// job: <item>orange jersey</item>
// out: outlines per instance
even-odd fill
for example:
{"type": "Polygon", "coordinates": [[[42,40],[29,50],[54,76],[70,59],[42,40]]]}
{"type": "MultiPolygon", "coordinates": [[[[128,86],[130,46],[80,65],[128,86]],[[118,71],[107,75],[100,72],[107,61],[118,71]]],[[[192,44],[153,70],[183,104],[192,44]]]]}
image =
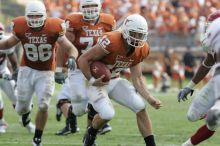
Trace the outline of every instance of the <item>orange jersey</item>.
{"type": "Polygon", "coordinates": [[[76,47],[78,49],[79,55],[80,56],[83,52],[84,51],[90,48],[95,45],[100,37],[106,32],[112,31],[114,29],[115,25],[115,20],[113,16],[108,14],[101,13],[98,22],[94,25],[93,25],[84,20],[82,14],[80,13],[73,13],[68,16],[67,16],[66,20],[67,30],[72,32],[75,36],[75,40],[76,41],[72,42],[76,47]]]}
{"type": "Polygon", "coordinates": [[[24,51],[22,58],[21,65],[22,66],[27,66],[34,69],[39,70],[55,70],[55,61],[56,63],[55,56],[55,51],[56,41],[65,34],[65,25],[64,21],[58,18],[47,18],[44,25],[41,30],[34,30],[27,25],[27,22],[24,16],[20,17],[18,17],[13,20],[13,32],[16,37],[21,41],[24,51]]]}
{"type": "Polygon", "coordinates": [[[131,55],[127,56],[127,44],[124,39],[121,32],[117,31],[113,31],[115,32],[110,32],[105,34],[99,41],[99,45],[103,48],[107,55],[103,58],[100,60],[105,64],[106,64],[111,71],[112,73],[112,77],[116,76],[119,72],[127,68],[134,66],[143,61],[143,59],[147,57],[149,54],[150,49],[148,44],[146,42],[145,45],[143,47],[139,48],[135,48],[134,52],[131,55]]]}

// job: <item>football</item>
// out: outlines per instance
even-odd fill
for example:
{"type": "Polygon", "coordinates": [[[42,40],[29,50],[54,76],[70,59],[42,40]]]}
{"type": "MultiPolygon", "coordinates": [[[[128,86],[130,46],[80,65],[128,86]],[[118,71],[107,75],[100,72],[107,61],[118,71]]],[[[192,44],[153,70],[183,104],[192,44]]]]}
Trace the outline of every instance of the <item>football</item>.
{"type": "Polygon", "coordinates": [[[99,61],[94,61],[96,62],[92,62],[90,65],[90,68],[92,76],[97,79],[98,78],[99,78],[103,75],[105,75],[104,79],[103,77],[103,82],[108,82],[111,78],[111,73],[110,71],[105,64],[99,61]]]}

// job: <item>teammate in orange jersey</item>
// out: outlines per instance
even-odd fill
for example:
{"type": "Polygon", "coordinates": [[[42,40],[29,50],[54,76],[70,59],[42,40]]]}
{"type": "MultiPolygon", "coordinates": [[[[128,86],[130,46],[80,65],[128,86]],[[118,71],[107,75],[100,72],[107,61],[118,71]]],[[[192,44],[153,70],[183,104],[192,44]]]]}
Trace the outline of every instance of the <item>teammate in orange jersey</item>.
{"type": "Polygon", "coordinates": [[[142,76],[141,63],[149,54],[150,46],[146,43],[148,32],[148,26],[146,21],[143,17],[138,14],[134,14],[127,17],[124,22],[121,30],[112,32],[105,33],[104,35],[95,46],[90,49],[79,57],[78,64],[83,73],[88,81],[88,96],[90,101],[94,108],[98,113],[94,118],[92,122],[92,126],[88,128],[87,133],[84,140],[84,146],[92,146],[95,141],[98,129],[114,117],[115,111],[111,102],[110,99],[111,98],[120,104],[132,110],[136,114],[137,122],[139,130],[142,135],[147,146],[155,146],[155,143],[151,124],[150,119],[146,110],[145,109],[145,103],[141,96],[146,100],[147,100],[150,105],[157,109],[161,108],[161,102],[150,94],[147,89],[145,85],[145,81],[142,76]],[[103,76],[97,79],[92,76],[89,67],[89,63],[96,60],[100,60],[111,70],[112,74],[112,79],[108,82],[102,82],[103,76]],[[130,82],[125,79],[120,78],[118,75],[120,71],[127,68],[130,68],[131,74],[131,79],[134,86],[131,85],[130,82]],[[141,95],[140,97],[137,93],[137,92],[141,95]]]}
{"type": "Polygon", "coordinates": [[[65,36],[65,25],[64,21],[58,18],[50,18],[46,16],[46,11],[45,7],[43,3],[39,1],[32,1],[27,4],[25,11],[25,16],[18,17],[13,20],[13,34],[8,39],[0,41],[0,49],[4,50],[13,46],[21,42],[24,52],[22,57],[21,66],[19,69],[17,84],[18,100],[16,104],[16,110],[22,117],[22,122],[25,127],[31,120],[29,116],[31,109],[32,94],[35,92],[38,99],[38,110],[35,121],[36,125],[35,134],[33,138],[33,146],[41,146],[41,139],[45,125],[47,121],[48,115],[48,109],[49,103],[54,91],[54,81],[55,59],[55,51],[54,47],[56,42],[69,54],[68,65],[69,69],[74,70],[75,68],[75,58],[77,57],[78,53],[76,49],[68,40],[65,36]]]}
{"type": "MultiPolygon", "coordinates": [[[[66,20],[67,28],[66,36],[76,47],[80,55],[96,44],[98,39],[104,34],[102,33],[108,32],[113,30],[115,26],[115,21],[112,15],[107,14],[103,13],[100,13],[101,9],[101,4],[100,0],[80,0],[80,9],[81,13],[73,13],[67,16],[66,20]]],[[[80,116],[86,113],[86,107],[88,103],[88,97],[86,93],[86,89],[85,78],[79,69],[73,70],[75,71],[70,71],[67,79],[66,79],[65,83],[62,87],[61,91],[58,95],[57,111],[57,118],[59,122],[61,110],[66,118],[66,126],[55,134],[60,135],[64,135],[77,132],[79,130],[77,127],[76,116],[80,116]],[[70,105],[72,101],[72,106],[70,105]]],[[[55,76],[56,80],[60,83],[62,83],[64,79],[62,73],[62,69],[57,69],[55,76]]],[[[105,125],[101,130],[101,134],[111,131],[111,127],[109,125],[105,125]]],[[[90,122],[96,113],[93,109],[89,109],[89,114],[88,116],[90,122]]],[[[58,54],[61,56],[63,55],[62,50],[58,48],[58,54]]],[[[63,64],[62,61],[58,61],[58,66],[62,67],[63,64]]],[[[91,104],[89,107],[92,108],[91,104]]],[[[63,58],[65,57],[58,57],[63,58]]]]}

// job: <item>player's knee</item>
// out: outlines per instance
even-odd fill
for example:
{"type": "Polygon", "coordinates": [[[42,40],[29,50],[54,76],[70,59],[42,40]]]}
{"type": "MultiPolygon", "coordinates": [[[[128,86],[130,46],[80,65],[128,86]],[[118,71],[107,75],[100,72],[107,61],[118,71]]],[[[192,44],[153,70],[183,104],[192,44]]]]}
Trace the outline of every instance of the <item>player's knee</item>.
{"type": "Polygon", "coordinates": [[[75,106],[73,106],[73,111],[71,111],[75,114],[73,115],[80,116],[81,116],[85,114],[86,113],[85,108],[80,107],[78,108],[75,106]]]}
{"type": "Polygon", "coordinates": [[[207,115],[206,122],[207,126],[209,130],[213,131],[217,130],[217,129],[220,125],[220,111],[218,110],[210,110],[207,115]]]}
{"type": "Polygon", "coordinates": [[[40,104],[39,103],[38,110],[44,112],[48,111],[49,105],[47,103],[44,102],[40,104]]]}
{"type": "Polygon", "coordinates": [[[196,112],[189,111],[187,114],[187,118],[190,122],[194,122],[199,120],[200,118],[201,117],[197,114],[196,113],[196,112]]]}
{"type": "Polygon", "coordinates": [[[209,121],[206,121],[207,128],[211,131],[216,131],[219,126],[220,125],[214,124],[210,121],[208,122],[209,121]]]}
{"type": "MultiPolygon", "coordinates": [[[[146,107],[146,105],[142,99],[140,97],[140,100],[136,100],[133,104],[132,110],[136,113],[137,113],[145,109],[146,107]]],[[[137,97],[137,99],[138,99],[138,98],[137,97]]]]}
{"type": "Polygon", "coordinates": [[[57,108],[59,108],[60,109],[64,104],[69,103],[70,104],[71,103],[69,99],[60,99],[57,103],[57,108]]]}
{"type": "Polygon", "coordinates": [[[80,116],[81,116],[85,114],[86,112],[87,101],[85,99],[84,101],[76,102],[72,103],[72,112],[75,114],[73,115],[80,116]]]}
{"type": "Polygon", "coordinates": [[[105,109],[100,112],[99,113],[100,117],[105,120],[109,120],[113,119],[113,118],[115,114],[115,110],[112,108],[106,107],[105,109]]]}
{"type": "Polygon", "coordinates": [[[22,115],[30,111],[30,109],[28,105],[24,102],[17,102],[15,108],[16,112],[20,115],[22,115]]]}
{"type": "Polygon", "coordinates": [[[144,103],[140,103],[138,107],[137,105],[137,112],[144,110],[146,107],[145,103],[143,102],[144,103]]]}

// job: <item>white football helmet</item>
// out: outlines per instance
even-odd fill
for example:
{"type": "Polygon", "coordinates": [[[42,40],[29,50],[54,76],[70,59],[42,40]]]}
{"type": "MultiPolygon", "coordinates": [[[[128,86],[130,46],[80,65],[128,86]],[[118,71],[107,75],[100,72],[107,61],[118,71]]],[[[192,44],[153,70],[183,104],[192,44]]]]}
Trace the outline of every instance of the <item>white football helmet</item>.
{"type": "Polygon", "coordinates": [[[220,50],[220,24],[219,26],[220,22],[220,18],[215,19],[212,23],[211,21],[211,23],[207,29],[206,33],[205,34],[204,39],[201,41],[204,51],[209,52],[219,52],[220,50]]]}
{"type": "Polygon", "coordinates": [[[27,22],[28,26],[32,28],[38,28],[43,26],[46,18],[47,17],[45,5],[41,1],[33,0],[35,1],[30,1],[27,5],[25,11],[25,15],[27,22]]]}
{"type": "Polygon", "coordinates": [[[122,29],[122,33],[125,40],[126,39],[128,44],[136,48],[136,47],[140,47],[144,46],[145,42],[147,41],[148,31],[148,25],[146,20],[145,19],[145,18],[138,14],[132,14],[125,19],[121,29],[122,29]]]}
{"type": "Polygon", "coordinates": [[[1,22],[0,25],[0,41],[4,36],[4,26],[1,22]]]}
{"type": "Polygon", "coordinates": [[[80,11],[81,11],[83,15],[83,19],[86,20],[94,20],[98,18],[101,10],[101,4],[100,0],[80,0],[80,11]]]}

